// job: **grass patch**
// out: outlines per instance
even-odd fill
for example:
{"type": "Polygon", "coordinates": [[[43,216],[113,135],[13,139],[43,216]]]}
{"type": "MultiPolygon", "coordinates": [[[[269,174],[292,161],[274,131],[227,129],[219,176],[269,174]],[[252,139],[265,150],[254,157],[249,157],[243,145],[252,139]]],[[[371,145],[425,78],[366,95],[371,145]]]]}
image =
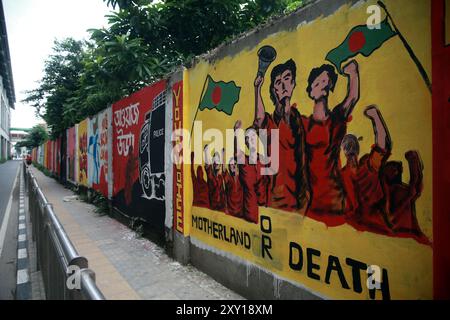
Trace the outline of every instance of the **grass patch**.
{"type": "Polygon", "coordinates": [[[144,227],[140,218],[136,217],[131,217],[129,224],[129,228],[133,230],[137,235],[138,238],[143,238],[144,234],[144,227]]]}
{"type": "Polygon", "coordinates": [[[108,199],[104,197],[101,193],[95,191],[91,199],[92,204],[96,206],[95,212],[100,216],[109,215],[110,212],[108,199]]]}
{"type": "Polygon", "coordinates": [[[33,165],[43,173],[47,176],[50,177],[52,177],[52,173],[46,168],[42,165],[36,162],[33,162],[33,165]]]}

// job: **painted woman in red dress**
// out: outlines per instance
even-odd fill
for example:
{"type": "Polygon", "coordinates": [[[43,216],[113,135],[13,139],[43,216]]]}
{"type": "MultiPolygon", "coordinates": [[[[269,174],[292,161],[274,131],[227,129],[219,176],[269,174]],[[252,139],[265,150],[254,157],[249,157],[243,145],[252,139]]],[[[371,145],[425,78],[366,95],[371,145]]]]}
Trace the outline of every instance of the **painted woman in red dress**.
{"type": "Polygon", "coordinates": [[[343,71],[348,80],[347,94],[344,100],[330,111],[328,101],[330,92],[334,90],[338,77],[333,66],[325,64],[318,68],[314,68],[309,75],[307,91],[309,97],[314,101],[313,114],[309,117],[302,117],[306,136],[306,149],[309,180],[311,191],[311,201],[307,213],[311,217],[320,219],[329,225],[336,225],[344,223],[343,217],[345,206],[345,193],[341,175],[340,152],[340,147],[347,130],[347,123],[354,108],[359,99],[359,74],[357,61],[353,60],[343,67],[343,71]],[[324,221],[323,216],[329,216],[324,221]]]}

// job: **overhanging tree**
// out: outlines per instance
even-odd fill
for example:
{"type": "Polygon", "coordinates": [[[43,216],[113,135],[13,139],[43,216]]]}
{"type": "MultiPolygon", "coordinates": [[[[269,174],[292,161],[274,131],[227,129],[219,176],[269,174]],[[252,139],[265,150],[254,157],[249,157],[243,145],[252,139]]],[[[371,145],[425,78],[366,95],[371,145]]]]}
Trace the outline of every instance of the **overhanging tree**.
{"type": "Polygon", "coordinates": [[[147,0],[103,0],[107,5],[116,10],[107,15],[109,26],[103,29],[91,29],[91,39],[87,41],[76,41],[71,38],[55,42],[54,52],[45,63],[44,75],[37,89],[29,91],[25,101],[35,107],[37,114],[45,120],[50,128],[52,137],[57,137],[62,131],[87,117],[95,114],[117,100],[150,84],[169,72],[175,67],[189,60],[193,57],[216,47],[225,41],[262,23],[272,16],[296,9],[307,1],[297,0],[166,0],[155,3],[147,0]]]}
{"type": "Polygon", "coordinates": [[[48,133],[46,129],[43,125],[36,125],[29,131],[27,136],[22,140],[18,142],[17,143],[15,147],[18,148],[25,147],[29,149],[32,149],[41,145],[49,139],[48,133]]]}

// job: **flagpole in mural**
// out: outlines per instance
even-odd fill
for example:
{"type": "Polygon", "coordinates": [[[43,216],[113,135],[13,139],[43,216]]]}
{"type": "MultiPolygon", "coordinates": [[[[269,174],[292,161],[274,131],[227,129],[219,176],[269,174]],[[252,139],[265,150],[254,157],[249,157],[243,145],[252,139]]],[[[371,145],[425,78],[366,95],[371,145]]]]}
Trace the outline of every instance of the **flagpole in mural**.
{"type": "Polygon", "coordinates": [[[195,122],[196,119],[199,111],[200,105],[201,100],[204,94],[206,85],[207,83],[207,81],[205,81],[202,89],[202,93],[201,94],[199,103],[195,114],[193,120],[191,128],[191,137],[192,139],[193,130],[195,122]]]}
{"type": "Polygon", "coordinates": [[[431,94],[432,90],[432,85],[430,80],[423,66],[420,61],[415,54],[413,50],[407,41],[397,27],[385,4],[381,1],[378,1],[377,4],[385,11],[387,16],[391,22],[394,29],[397,34],[417,67],[431,94]]]}

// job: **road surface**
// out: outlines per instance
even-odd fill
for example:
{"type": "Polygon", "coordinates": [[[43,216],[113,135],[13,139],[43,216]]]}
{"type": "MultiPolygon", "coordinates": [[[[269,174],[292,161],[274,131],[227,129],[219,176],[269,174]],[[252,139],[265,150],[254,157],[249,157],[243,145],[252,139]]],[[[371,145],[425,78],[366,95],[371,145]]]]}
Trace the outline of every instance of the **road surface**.
{"type": "Polygon", "coordinates": [[[18,218],[19,180],[18,176],[19,168],[23,161],[9,161],[0,165],[0,300],[11,300],[15,298],[17,265],[16,267],[17,257],[17,234],[18,218]]]}

